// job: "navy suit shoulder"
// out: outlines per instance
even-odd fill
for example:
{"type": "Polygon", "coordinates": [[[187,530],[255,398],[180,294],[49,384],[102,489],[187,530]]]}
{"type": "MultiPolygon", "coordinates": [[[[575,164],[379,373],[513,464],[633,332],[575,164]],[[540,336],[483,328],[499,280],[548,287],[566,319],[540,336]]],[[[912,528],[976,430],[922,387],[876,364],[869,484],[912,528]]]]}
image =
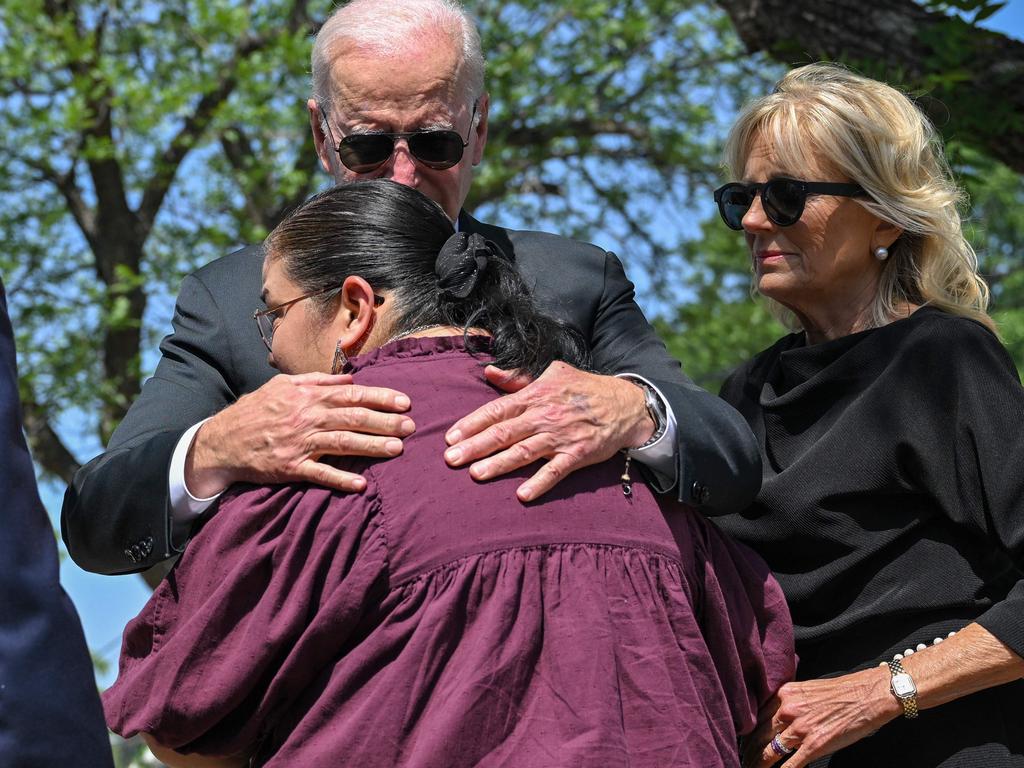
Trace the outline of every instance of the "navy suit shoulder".
{"type": "Polygon", "coordinates": [[[2,281],[0,286],[0,490],[3,501],[3,534],[0,538],[0,765],[9,768],[38,768],[42,766],[74,765],[89,768],[110,768],[112,760],[89,655],[75,609],[59,584],[57,553],[51,526],[37,494],[32,464],[22,432],[13,339],[2,281]]]}

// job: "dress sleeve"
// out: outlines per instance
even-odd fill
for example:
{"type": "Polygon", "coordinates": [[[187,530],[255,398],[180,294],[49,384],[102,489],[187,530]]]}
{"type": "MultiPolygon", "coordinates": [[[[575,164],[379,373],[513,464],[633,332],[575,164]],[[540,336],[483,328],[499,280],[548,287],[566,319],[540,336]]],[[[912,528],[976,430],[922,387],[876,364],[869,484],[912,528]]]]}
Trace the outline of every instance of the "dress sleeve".
{"type": "Polygon", "coordinates": [[[223,496],[218,513],[207,520],[173,570],[124,633],[118,680],[102,697],[109,727],[124,737],[147,732],[163,745],[178,752],[225,756],[252,751],[299,694],[348,647],[352,633],[387,583],[386,545],[379,501],[372,482],[365,493],[345,495],[309,485],[248,488],[223,496]]]}
{"type": "Polygon", "coordinates": [[[912,352],[910,369],[915,375],[913,389],[932,411],[922,418],[917,456],[919,482],[955,524],[979,531],[993,548],[986,565],[993,572],[1001,570],[1009,585],[1005,598],[993,605],[976,621],[1018,654],[1024,658],[1024,391],[1011,357],[995,336],[981,325],[958,318],[947,319],[940,339],[935,335],[912,352]]]}
{"type": "Polygon", "coordinates": [[[731,539],[697,514],[691,514],[689,522],[693,530],[700,597],[696,604],[705,640],[726,697],[738,735],[747,735],[757,726],[759,711],[783,684],[793,679],[796,667],[793,627],[788,607],[780,586],[765,563],[749,548],[731,539]]]}

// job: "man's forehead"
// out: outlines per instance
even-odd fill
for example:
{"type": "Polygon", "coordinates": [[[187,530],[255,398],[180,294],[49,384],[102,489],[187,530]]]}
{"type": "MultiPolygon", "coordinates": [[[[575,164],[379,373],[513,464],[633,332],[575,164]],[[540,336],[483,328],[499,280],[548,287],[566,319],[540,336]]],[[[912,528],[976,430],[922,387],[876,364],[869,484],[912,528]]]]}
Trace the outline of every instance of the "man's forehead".
{"type": "Polygon", "coordinates": [[[348,53],[335,59],[332,66],[333,104],[336,111],[349,118],[380,118],[386,113],[400,113],[403,118],[428,118],[432,116],[452,117],[458,113],[464,99],[459,57],[440,51],[434,51],[412,56],[382,55],[365,52],[348,53]]]}

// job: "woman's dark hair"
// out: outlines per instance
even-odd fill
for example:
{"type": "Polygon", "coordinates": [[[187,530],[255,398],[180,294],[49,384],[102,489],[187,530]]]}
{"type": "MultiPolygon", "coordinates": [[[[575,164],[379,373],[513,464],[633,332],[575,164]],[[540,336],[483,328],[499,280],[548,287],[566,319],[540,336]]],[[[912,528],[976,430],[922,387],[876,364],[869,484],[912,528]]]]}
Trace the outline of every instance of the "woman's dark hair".
{"type": "MultiPolygon", "coordinates": [[[[402,333],[427,325],[448,325],[463,328],[465,334],[472,326],[492,333],[495,365],[537,376],[554,360],[562,360],[582,369],[590,368],[589,353],[584,338],[575,328],[539,313],[510,257],[478,234],[457,233],[439,205],[417,191],[394,182],[379,179],[340,185],[309,199],[289,215],[267,238],[266,251],[271,257],[280,259],[286,275],[304,293],[340,286],[346,276],[357,275],[368,281],[375,290],[390,290],[395,304],[393,333],[402,333]]],[[[318,299],[324,312],[336,294],[328,293],[318,299]]],[[[470,350],[476,337],[466,336],[470,350]]]]}

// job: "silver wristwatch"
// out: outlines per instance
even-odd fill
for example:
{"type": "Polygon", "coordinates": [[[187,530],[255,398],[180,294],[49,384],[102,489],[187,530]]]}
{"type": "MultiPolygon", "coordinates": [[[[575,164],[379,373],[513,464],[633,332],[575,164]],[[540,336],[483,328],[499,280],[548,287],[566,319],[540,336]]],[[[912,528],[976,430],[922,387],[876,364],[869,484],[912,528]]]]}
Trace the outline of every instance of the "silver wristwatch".
{"type": "Polygon", "coordinates": [[[630,381],[640,387],[644,393],[645,405],[648,414],[656,426],[654,431],[649,439],[641,445],[636,447],[640,449],[648,447],[656,442],[664,435],[667,428],[667,416],[665,407],[661,398],[653,388],[645,382],[631,377],[630,381]]]}
{"type": "Polygon", "coordinates": [[[902,703],[904,716],[911,719],[918,717],[917,688],[912,677],[903,668],[899,660],[895,659],[887,662],[892,676],[890,682],[891,693],[902,703]]]}

